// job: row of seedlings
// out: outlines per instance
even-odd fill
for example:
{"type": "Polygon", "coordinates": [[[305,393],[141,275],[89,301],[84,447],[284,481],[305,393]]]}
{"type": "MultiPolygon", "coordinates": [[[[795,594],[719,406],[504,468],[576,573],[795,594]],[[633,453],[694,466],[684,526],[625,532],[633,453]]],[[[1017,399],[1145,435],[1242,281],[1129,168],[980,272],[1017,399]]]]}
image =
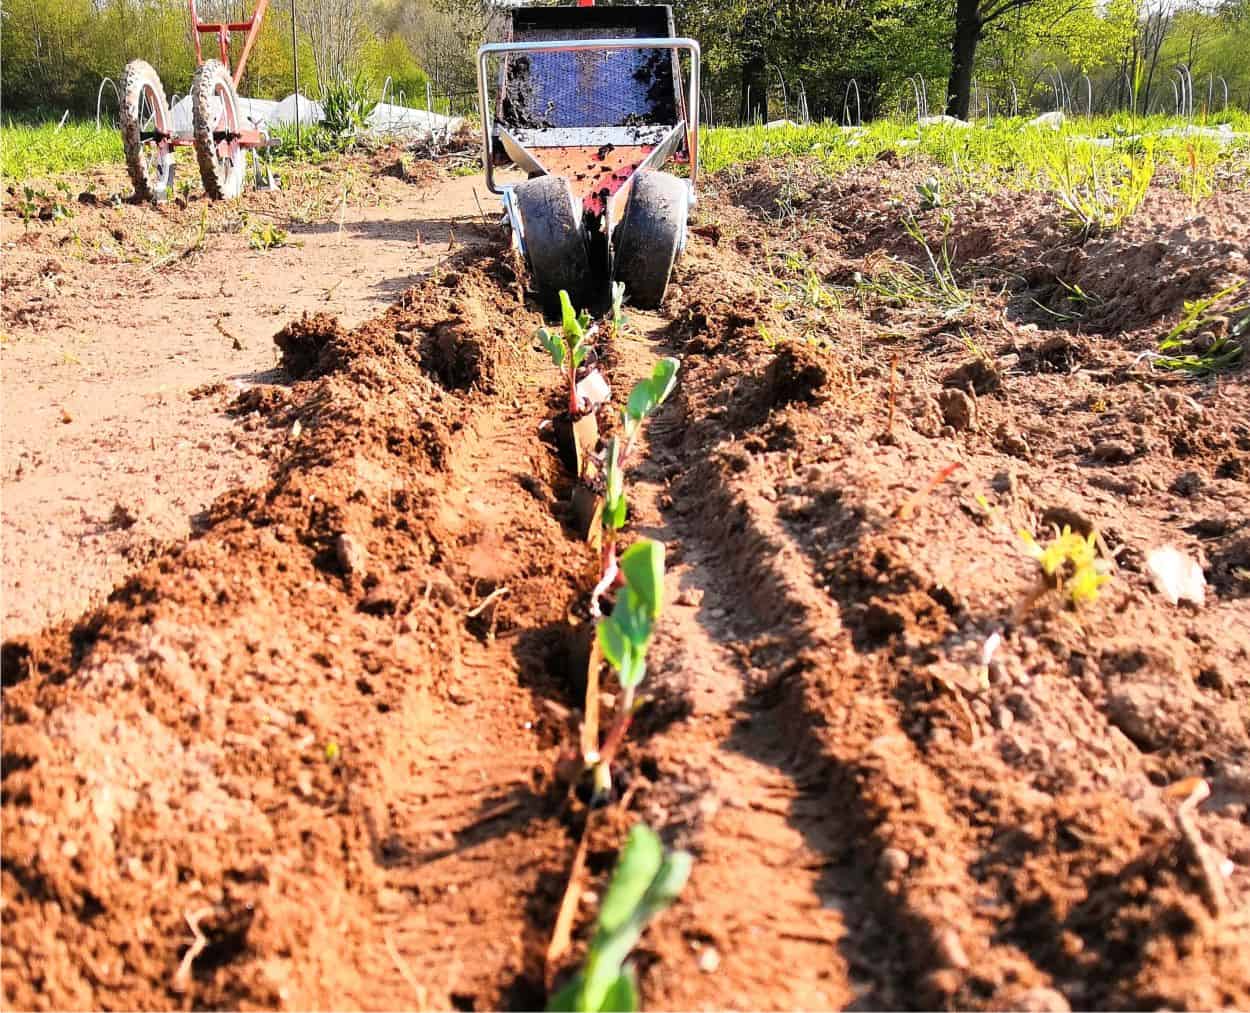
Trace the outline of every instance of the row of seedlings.
{"type": "MultiPolygon", "coordinates": [[[[665,549],[663,542],[642,538],[620,553],[618,544],[628,517],[625,474],[638,445],[643,423],[668,397],[676,384],[678,361],[672,357],[659,360],[650,376],[636,383],[621,413],[619,432],[601,445],[597,414],[610,402],[610,387],[598,369],[592,341],[599,331],[587,312],[576,312],[566,291],[560,291],[561,325],[557,332],[541,327],[536,335],[567,383],[567,407],[553,422],[558,454],[575,479],[571,505],[580,535],[599,550],[599,578],[590,596],[588,620],[582,626],[586,672],[580,762],[576,765],[575,782],[590,780],[590,807],[606,805],[612,797],[612,767],[640,702],[638,690],[646,673],[646,657],[663,604],[665,549]],[[600,673],[606,661],[620,684],[612,724],[601,742],[599,713],[600,673]]],[[[632,828],[601,904],[596,928],[581,970],[552,997],[549,1009],[571,1011],[638,1010],[637,981],[627,959],[649,920],[674,900],[690,875],[691,856],[683,851],[666,851],[658,835],[643,823],[632,828]]],[[[613,286],[612,329],[622,327],[623,287],[613,286]]]]}

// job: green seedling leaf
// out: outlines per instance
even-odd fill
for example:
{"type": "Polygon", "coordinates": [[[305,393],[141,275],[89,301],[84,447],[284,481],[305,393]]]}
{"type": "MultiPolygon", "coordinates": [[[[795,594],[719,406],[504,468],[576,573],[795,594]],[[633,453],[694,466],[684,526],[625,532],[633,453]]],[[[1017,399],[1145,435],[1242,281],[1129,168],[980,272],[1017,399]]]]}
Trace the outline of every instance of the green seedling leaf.
{"type": "Polygon", "coordinates": [[[536,336],[550,356],[557,369],[563,366],[566,352],[565,345],[561,337],[553,334],[545,327],[541,327],[536,331],[536,336]]]}
{"type": "Polygon", "coordinates": [[[619,859],[600,909],[598,928],[598,935],[614,933],[625,924],[640,904],[662,867],[664,858],[662,842],[657,834],[644,824],[638,824],[631,829],[619,859]]]}
{"type": "Polygon", "coordinates": [[[597,638],[605,658],[613,668],[619,672],[631,663],[633,646],[618,623],[610,616],[599,621],[597,628],[597,638]]]}
{"type": "Polygon", "coordinates": [[[678,360],[673,357],[664,357],[654,367],[651,379],[655,395],[657,406],[666,400],[675,386],[677,373],[680,365],[678,360]]]}
{"type": "Polygon", "coordinates": [[[629,588],[635,592],[646,605],[648,616],[652,621],[658,617],[663,603],[663,585],[665,566],[665,548],[663,543],[648,539],[641,539],[624,552],[619,564],[629,588]]]}
{"type": "Polygon", "coordinates": [[[635,978],[631,968],[627,968],[611,983],[599,1009],[605,1013],[635,1013],[639,1008],[639,1000],[635,978]]]}
{"type": "Polygon", "coordinates": [[[673,851],[667,856],[652,885],[649,895],[649,900],[660,907],[666,907],[677,898],[688,880],[693,867],[693,858],[689,853],[682,851],[673,851]]]}
{"type": "Polygon", "coordinates": [[[642,683],[646,673],[646,656],[644,651],[631,650],[626,663],[618,674],[618,679],[623,689],[635,688],[642,683]]]}
{"type": "Polygon", "coordinates": [[[631,829],[601,908],[597,928],[589,949],[583,971],[553,998],[548,1009],[586,1011],[633,1011],[639,1007],[636,982],[626,961],[649,921],[675,899],[689,877],[692,858],[685,852],[665,852],[659,837],[647,826],[640,824],[631,829]]]}
{"type": "Polygon", "coordinates": [[[639,381],[631,391],[625,411],[626,418],[638,423],[666,400],[675,385],[679,362],[675,358],[667,357],[657,362],[651,377],[639,381]]]}
{"type": "Polygon", "coordinates": [[[561,305],[562,326],[565,335],[570,338],[581,333],[583,329],[579,324],[579,317],[572,304],[568,292],[562,289],[559,294],[561,305]]]}
{"type": "Polygon", "coordinates": [[[627,968],[611,981],[599,1006],[591,1007],[584,1002],[585,977],[580,973],[569,981],[552,999],[547,1007],[550,1013],[634,1013],[639,1009],[637,986],[632,970],[627,968]]]}
{"type": "Polygon", "coordinates": [[[611,631],[605,635],[611,637],[617,636],[630,646],[620,653],[620,664],[616,665],[619,681],[624,689],[632,688],[640,684],[645,675],[645,660],[653,628],[646,603],[629,587],[625,587],[619,594],[611,616],[602,621],[601,627],[611,631]]]}

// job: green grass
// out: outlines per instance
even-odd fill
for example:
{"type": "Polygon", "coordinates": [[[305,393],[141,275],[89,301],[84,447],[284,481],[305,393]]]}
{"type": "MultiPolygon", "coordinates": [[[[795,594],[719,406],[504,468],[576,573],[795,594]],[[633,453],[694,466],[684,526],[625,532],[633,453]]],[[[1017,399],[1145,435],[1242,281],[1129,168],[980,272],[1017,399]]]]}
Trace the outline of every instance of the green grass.
{"type": "Polygon", "coordinates": [[[97,131],[94,122],[68,122],[59,131],[55,122],[35,126],[10,123],[0,127],[0,174],[6,184],[37,179],[51,179],[63,174],[107,164],[122,165],[123,153],[120,131],[107,125],[97,131]]]}
{"type": "MultiPolygon", "coordinates": [[[[708,173],[764,158],[779,163],[800,158],[815,159],[832,173],[871,163],[887,151],[901,158],[920,158],[953,170],[962,183],[973,185],[1005,185],[1028,189],[1049,189],[1048,166],[1054,166],[1058,153],[1097,169],[1115,170],[1127,156],[1139,156],[1149,142],[1156,164],[1173,169],[1196,190],[1204,190],[1218,169],[1231,170],[1231,178],[1250,188],[1250,138],[1243,137],[1226,145],[1209,138],[1163,135],[1162,131],[1183,126],[1185,122],[1168,116],[1140,117],[1117,116],[1070,120],[1059,130],[1030,127],[1024,119],[1000,119],[970,128],[932,126],[921,129],[914,121],[880,120],[852,129],[829,124],[769,129],[761,126],[705,129],[700,136],[702,168],[708,173]],[[1112,145],[1099,145],[1092,139],[1111,139],[1112,145]],[[1203,177],[1193,183],[1194,170],[1203,177]]],[[[1238,134],[1250,134],[1250,114],[1235,112],[1208,122],[1209,127],[1226,121],[1238,134]]]]}

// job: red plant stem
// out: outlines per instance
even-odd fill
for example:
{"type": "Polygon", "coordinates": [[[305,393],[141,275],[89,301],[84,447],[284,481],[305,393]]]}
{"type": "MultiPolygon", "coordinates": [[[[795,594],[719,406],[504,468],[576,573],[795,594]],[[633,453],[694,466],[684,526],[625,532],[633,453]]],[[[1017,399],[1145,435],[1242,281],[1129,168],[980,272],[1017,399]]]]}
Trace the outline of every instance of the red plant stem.
{"type": "Polygon", "coordinates": [[[624,699],[602,748],[600,752],[600,761],[610,765],[621,746],[631,724],[634,711],[634,688],[625,689],[624,699]]]}

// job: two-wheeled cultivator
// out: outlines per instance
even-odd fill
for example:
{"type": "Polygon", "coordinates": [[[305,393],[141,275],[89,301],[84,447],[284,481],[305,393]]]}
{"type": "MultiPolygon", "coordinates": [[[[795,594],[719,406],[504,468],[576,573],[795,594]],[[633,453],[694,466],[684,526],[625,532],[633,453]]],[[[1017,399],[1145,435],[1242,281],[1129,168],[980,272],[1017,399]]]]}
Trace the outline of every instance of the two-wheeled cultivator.
{"type": "Polygon", "coordinates": [[[249,153],[255,158],[258,182],[265,179],[257,153],[269,144],[264,131],[245,126],[237,89],[262,24],[269,0],[258,0],[250,21],[210,23],[200,21],[196,0],[188,0],[197,67],[192,78],[191,93],[192,131],[175,132],[171,111],[159,76],[145,60],[130,61],[123,74],[120,116],[126,164],[138,198],[150,200],[163,200],[173,187],[175,147],[193,147],[205,189],[212,199],[236,198],[243,189],[249,153]],[[216,35],[219,58],[204,59],[201,43],[202,35],[216,35]],[[233,34],[245,34],[237,65],[231,70],[230,47],[233,34]]]}
{"type": "Polygon", "coordinates": [[[694,203],[698,166],[700,47],[695,40],[676,37],[670,6],[595,6],[584,0],[575,7],[513,8],[509,13],[509,39],[479,48],[478,73],[486,181],[491,191],[500,195],[517,246],[529,265],[536,286],[550,304],[562,288],[580,305],[603,299],[610,281],[624,282],[629,300],[638,307],[656,307],[663,298],[675,260],[685,245],[688,213],[694,203]],[[511,163],[530,176],[519,183],[497,183],[493,168],[511,163]],[[660,171],[670,159],[689,163],[687,180],[660,171]],[[689,91],[682,90],[682,53],[689,58],[689,91]],[[498,78],[492,78],[491,60],[498,62],[498,78]]]}

